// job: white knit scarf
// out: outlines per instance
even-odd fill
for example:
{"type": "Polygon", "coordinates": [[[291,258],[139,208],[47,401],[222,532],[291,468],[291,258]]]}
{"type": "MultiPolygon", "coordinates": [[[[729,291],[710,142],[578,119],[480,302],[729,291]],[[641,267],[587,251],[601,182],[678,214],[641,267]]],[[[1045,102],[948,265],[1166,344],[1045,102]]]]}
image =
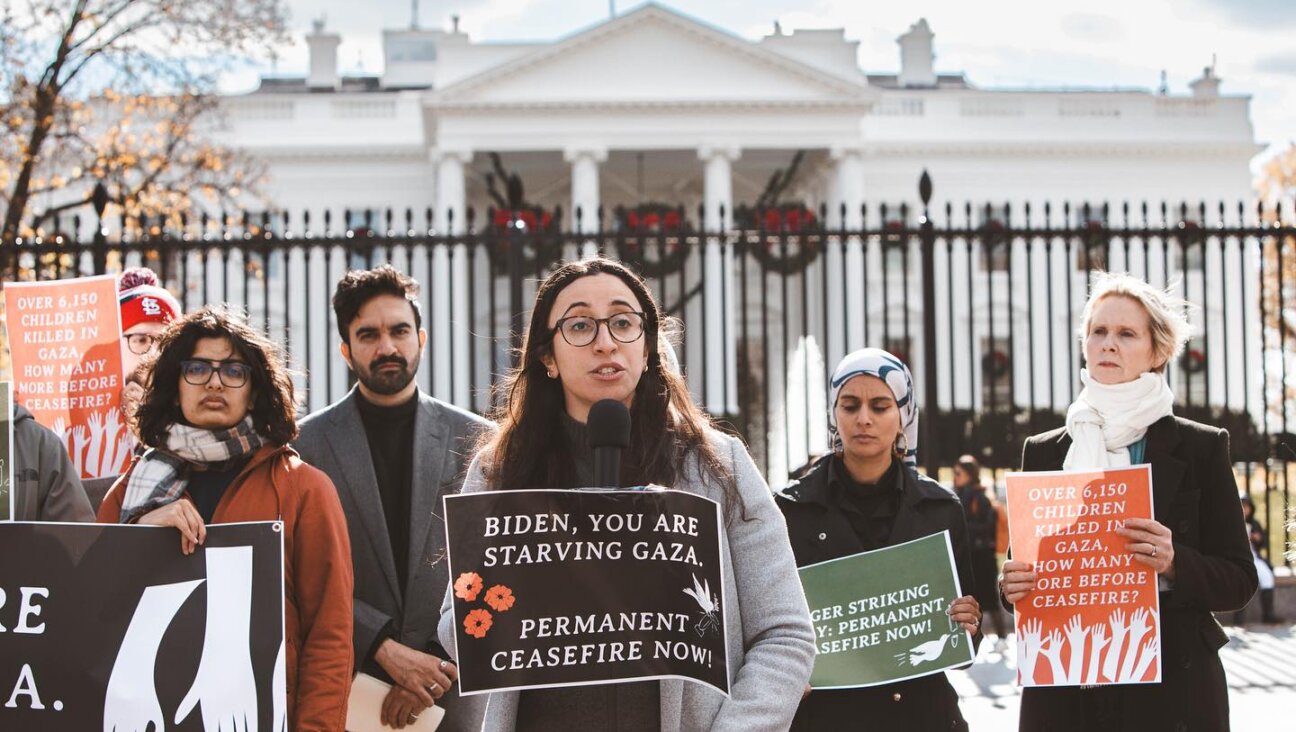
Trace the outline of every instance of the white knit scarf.
{"type": "Polygon", "coordinates": [[[1069,470],[1128,466],[1130,462],[1128,446],[1142,439],[1151,424],[1172,413],[1173,397],[1163,374],[1147,371],[1132,381],[1113,385],[1102,384],[1092,379],[1086,369],[1081,369],[1081,380],[1085,386],[1067,411],[1066,428],[1073,441],[1064,461],[1063,468],[1069,470]]]}

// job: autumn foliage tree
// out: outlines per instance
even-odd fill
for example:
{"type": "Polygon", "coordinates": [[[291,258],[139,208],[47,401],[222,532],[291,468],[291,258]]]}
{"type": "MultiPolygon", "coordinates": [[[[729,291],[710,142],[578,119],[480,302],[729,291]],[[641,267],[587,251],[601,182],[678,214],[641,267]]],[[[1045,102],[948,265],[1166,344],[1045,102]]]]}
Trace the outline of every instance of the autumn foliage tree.
{"type": "Polygon", "coordinates": [[[209,139],[218,100],[213,95],[217,75],[238,59],[264,51],[285,38],[283,0],[4,0],[0,20],[0,209],[0,245],[53,222],[61,214],[88,206],[96,184],[102,182],[113,210],[131,216],[168,217],[193,208],[200,195],[215,203],[238,196],[255,181],[257,171],[251,161],[209,139]]]}
{"type": "Polygon", "coordinates": [[[1262,212],[1262,221],[1269,226],[1281,225],[1286,233],[1263,238],[1260,244],[1263,270],[1261,304],[1264,313],[1265,351],[1266,368],[1274,376],[1270,381],[1276,385],[1266,397],[1272,428],[1296,430],[1296,238],[1290,234],[1296,224],[1296,143],[1291,143],[1283,150],[1269,157],[1262,166],[1255,183],[1262,212]]]}

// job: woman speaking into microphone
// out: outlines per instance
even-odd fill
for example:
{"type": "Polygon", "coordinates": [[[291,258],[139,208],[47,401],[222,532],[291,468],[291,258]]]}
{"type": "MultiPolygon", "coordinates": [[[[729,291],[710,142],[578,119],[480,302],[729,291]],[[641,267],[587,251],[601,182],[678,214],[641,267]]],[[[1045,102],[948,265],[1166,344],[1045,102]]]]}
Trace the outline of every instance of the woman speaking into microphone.
{"type": "MultiPolygon", "coordinates": [[[[621,486],[657,484],[710,497],[722,505],[723,531],[721,544],[727,612],[730,697],[699,684],[668,680],[492,693],[483,727],[486,732],[596,730],[648,732],[686,730],[787,730],[814,662],[813,633],[783,521],[766,484],[741,442],[720,433],[694,404],[681,377],[667,367],[659,350],[660,310],[641,278],[616,261],[598,258],[566,264],[547,277],[538,288],[520,362],[504,381],[498,432],[488,438],[465,476],[464,492],[520,487],[531,489],[569,489],[593,484],[594,468],[585,425],[591,406],[605,398],[620,401],[630,410],[631,438],[620,463],[621,486]]],[[[438,630],[448,649],[455,640],[449,593],[438,630]]]]}

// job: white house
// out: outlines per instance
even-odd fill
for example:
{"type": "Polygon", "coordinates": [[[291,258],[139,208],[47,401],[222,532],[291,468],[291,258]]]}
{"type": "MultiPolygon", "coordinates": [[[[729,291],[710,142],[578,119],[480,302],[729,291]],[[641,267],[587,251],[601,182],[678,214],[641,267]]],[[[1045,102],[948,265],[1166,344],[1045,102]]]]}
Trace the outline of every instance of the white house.
{"type": "MultiPolygon", "coordinates": [[[[524,184],[527,204],[564,209],[567,227],[598,228],[593,212],[657,201],[703,211],[707,231],[730,227],[735,206],[753,203],[772,174],[801,154],[799,173],[785,195],[813,209],[826,204],[829,225],[858,230],[882,205],[909,204],[911,223],[918,215],[917,181],[925,169],[936,183],[932,206],[939,223],[949,202],[960,224],[965,201],[976,205],[969,227],[1006,215],[1019,225],[1028,204],[1037,223],[1047,202],[1057,224],[1063,203],[1072,205],[1070,224],[1081,225],[1080,206],[1148,202],[1235,202],[1251,198],[1249,160],[1256,152],[1247,96],[1224,95],[1210,68],[1184,94],[1111,88],[1026,90],[978,87],[961,74],[936,73],[932,29],[921,19],[899,37],[898,73],[867,73],[858,66],[857,46],[842,30],[799,30],[748,40],[655,3],[546,43],[478,43],[456,29],[388,31],[382,76],[351,78],[336,72],[340,37],[317,27],[307,38],[312,58],[307,78],[265,78],[254,92],[225,98],[222,139],[267,161],[272,205],[298,221],[307,210],[317,231],[327,208],[336,228],[361,226],[364,210],[413,209],[420,227],[427,208],[439,233],[461,233],[470,207],[480,216],[493,203],[487,183],[495,154],[524,184]]],[[[1002,386],[979,372],[987,354],[1034,366],[1011,369],[1013,407],[1062,405],[1074,394],[1077,364],[1068,348],[1087,282],[1076,250],[1014,242],[1010,266],[954,241],[937,249],[937,294],[938,364],[954,366],[940,386],[941,406],[984,409],[1002,386]]],[[[789,422],[816,422],[823,397],[791,398],[847,351],[868,343],[905,351],[915,366],[922,363],[921,342],[881,339],[879,322],[898,334],[906,317],[921,324],[921,283],[916,263],[905,277],[878,242],[855,239],[819,258],[796,283],[830,304],[803,312],[800,299],[768,293],[760,304],[783,352],[767,354],[772,432],[789,422]]],[[[1255,253],[1233,242],[1192,262],[1135,241],[1129,261],[1116,246],[1108,268],[1146,274],[1153,282],[1182,273],[1190,298],[1206,305],[1192,316],[1200,334],[1215,334],[1197,399],[1261,412],[1259,379],[1240,382],[1244,364],[1260,364],[1259,319],[1253,311],[1255,253]]],[[[507,330],[508,314],[471,305],[464,287],[473,255],[461,247],[417,260],[414,274],[429,284],[428,317],[456,325],[435,330],[430,354],[455,353],[453,366],[421,377],[437,395],[481,408],[485,397],[469,390],[502,361],[503,346],[470,340],[491,318],[507,330]]],[[[723,339],[688,330],[685,351],[706,354],[706,365],[688,370],[691,382],[715,413],[737,413],[737,334],[761,318],[753,300],[739,303],[739,290],[763,291],[763,278],[740,283],[732,252],[712,239],[687,277],[711,283],[684,311],[685,323],[725,324],[723,339]]],[[[302,296],[290,330],[313,334],[309,363],[333,357],[327,315],[302,296]]],[[[822,433],[797,424],[771,442],[789,446],[768,455],[771,477],[822,443],[822,433]]],[[[289,258],[289,274],[297,283],[337,277],[346,263],[299,253],[289,258]]]]}

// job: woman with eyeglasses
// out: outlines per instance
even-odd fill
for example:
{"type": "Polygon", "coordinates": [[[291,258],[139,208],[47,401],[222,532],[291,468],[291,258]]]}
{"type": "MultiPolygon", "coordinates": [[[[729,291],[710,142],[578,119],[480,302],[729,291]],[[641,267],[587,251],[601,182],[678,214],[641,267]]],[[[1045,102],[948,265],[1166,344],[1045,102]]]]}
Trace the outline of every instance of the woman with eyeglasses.
{"type": "Polygon", "coordinates": [[[301,461],[288,444],[297,434],[292,382],[275,345],[239,318],[222,309],[207,307],[176,322],[163,334],[145,395],[136,413],[141,439],[148,449],[106,495],[97,515],[100,523],[134,523],[176,527],[182,552],[189,555],[205,540],[207,524],[278,520],[283,522],[288,729],[331,731],[343,730],[352,671],[352,607],[353,579],[347,526],[334,486],[324,473],[301,461]]]}
{"type": "MultiPolygon", "coordinates": [[[[724,605],[729,623],[728,649],[731,696],[697,684],[668,680],[492,693],[483,726],[485,732],[593,730],[647,731],[724,729],[749,731],[787,729],[812,667],[814,636],[783,523],[767,486],[741,442],[719,432],[693,402],[681,377],[668,368],[660,349],[661,313],[643,281],[619,262],[598,258],[563,265],[538,287],[520,363],[504,382],[499,432],[489,436],[467,473],[464,492],[520,488],[563,489],[593,485],[593,459],[584,426],[592,404],[610,398],[625,403],[631,414],[631,438],[621,462],[621,486],[658,484],[714,498],[723,506],[724,605]]],[[[449,592],[441,615],[440,638],[448,649],[455,641],[449,592]]]]}

